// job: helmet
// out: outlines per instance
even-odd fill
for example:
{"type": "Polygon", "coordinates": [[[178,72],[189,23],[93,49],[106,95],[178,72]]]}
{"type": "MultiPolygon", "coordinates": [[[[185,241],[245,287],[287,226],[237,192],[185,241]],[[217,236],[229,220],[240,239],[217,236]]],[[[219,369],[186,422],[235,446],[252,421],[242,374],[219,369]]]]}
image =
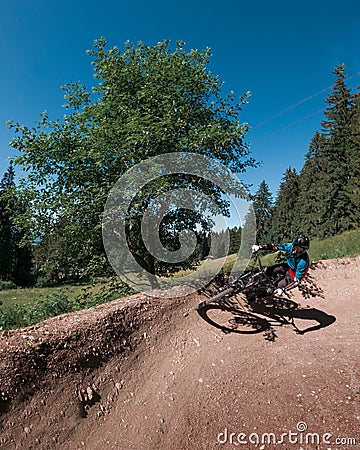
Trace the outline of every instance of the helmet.
{"type": "Polygon", "coordinates": [[[303,253],[310,248],[310,241],[308,237],[302,234],[299,234],[299,235],[295,237],[292,243],[292,253],[295,254],[299,254],[303,253]]]}

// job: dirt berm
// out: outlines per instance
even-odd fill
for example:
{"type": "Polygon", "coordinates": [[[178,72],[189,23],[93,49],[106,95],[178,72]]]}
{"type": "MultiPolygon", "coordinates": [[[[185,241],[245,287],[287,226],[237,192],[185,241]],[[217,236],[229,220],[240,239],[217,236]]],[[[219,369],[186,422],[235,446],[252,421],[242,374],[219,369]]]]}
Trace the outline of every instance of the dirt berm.
{"type": "Polygon", "coordinates": [[[299,305],[290,313],[277,306],[264,311],[255,311],[247,324],[234,313],[233,323],[247,325],[238,332],[224,332],[210,324],[194,310],[195,306],[209,294],[205,292],[186,297],[171,299],[153,298],[140,294],[81,312],[57,317],[25,329],[0,333],[0,450],[19,449],[110,449],[143,450],[280,449],[360,449],[360,257],[322,262],[311,270],[309,288],[315,296],[306,297],[297,291],[291,300],[299,305]]]}

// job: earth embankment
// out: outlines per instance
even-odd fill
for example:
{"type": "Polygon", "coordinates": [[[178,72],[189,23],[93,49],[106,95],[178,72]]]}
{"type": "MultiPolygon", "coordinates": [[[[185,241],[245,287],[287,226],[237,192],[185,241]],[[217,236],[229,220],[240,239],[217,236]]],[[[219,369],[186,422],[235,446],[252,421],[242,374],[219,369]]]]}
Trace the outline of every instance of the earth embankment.
{"type": "Polygon", "coordinates": [[[208,293],[172,299],[153,298],[140,294],[88,310],[54,318],[30,328],[0,333],[0,410],[1,416],[0,449],[119,449],[200,450],[240,448],[353,449],[360,445],[360,257],[319,263],[309,274],[317,287],[311,286],[314,297],[304,298],[299,291],[292,296],[298,307],[294,316],[261,315],[267,326],[244,333],[225,333],[207,322],[193,309],[208,293]]]}

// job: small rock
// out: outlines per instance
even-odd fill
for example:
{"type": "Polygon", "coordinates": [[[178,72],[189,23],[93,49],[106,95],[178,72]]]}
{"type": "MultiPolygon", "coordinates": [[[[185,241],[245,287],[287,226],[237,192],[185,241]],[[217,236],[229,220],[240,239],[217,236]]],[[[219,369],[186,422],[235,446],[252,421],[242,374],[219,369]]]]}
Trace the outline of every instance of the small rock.
{"type": "Polygon", "coordinates": [[[88,400],[90,400],[91,401],[93,397],[93,391],[91,387],[87,387],[86,391],[87,393],[88,400]]]}

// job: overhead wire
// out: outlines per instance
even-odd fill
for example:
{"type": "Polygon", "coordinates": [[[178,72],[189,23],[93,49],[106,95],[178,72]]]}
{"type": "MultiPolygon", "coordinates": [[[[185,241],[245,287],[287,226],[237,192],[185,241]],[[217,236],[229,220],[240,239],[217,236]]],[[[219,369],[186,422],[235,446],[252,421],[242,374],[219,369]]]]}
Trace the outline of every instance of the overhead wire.
{"type": "Polygon", "coordinates": [[[293,126],[306,120],[311,117],[320,113],[323,112],[323,109],[320,109],[301,118],[295,121],[294,121],[287,125],[281,128],[277,129],[273,132],[258,140],[261,141],[269,137],[271,137],[275,135],[280,133],[285,130],[292,127],[293,126]]]}
{"type": "MultiPolygon", "coordinates": [[[[268,123],[287,112],[306,102],[319,95],[327,91],[333,87],[333,85],[321,90],[305,98],[296,103],[277,113],[253,127],[251,127],[249,131],[252,131],[268,123]]],[[[276,130],[270,134],[261,139],[261,140],[279,133],[305,120],[310,117],[319,113],[323,111],[323,109],[317,111],[303,117],[291,123],[286,126],[276,130]]],[[[347,81],[355,77],[360,76],[360,72],[358,72],[346,78],[347,81]]]]}

